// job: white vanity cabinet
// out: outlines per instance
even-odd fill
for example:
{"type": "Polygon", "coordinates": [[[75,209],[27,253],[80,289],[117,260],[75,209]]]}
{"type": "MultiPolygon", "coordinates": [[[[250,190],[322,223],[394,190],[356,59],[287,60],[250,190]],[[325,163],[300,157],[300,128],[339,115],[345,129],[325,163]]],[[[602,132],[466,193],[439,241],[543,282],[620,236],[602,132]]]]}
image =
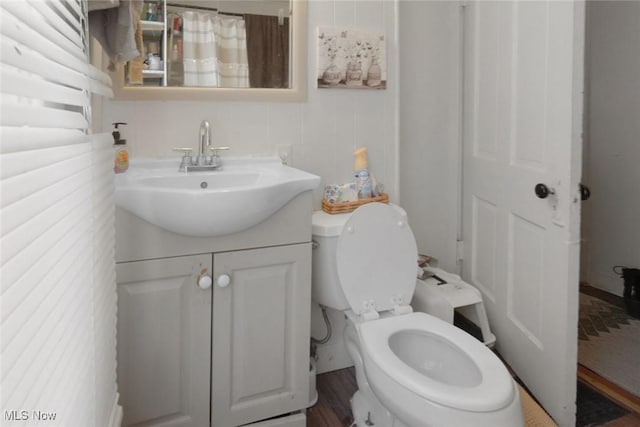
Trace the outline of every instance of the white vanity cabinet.
{"type": "Polygon", "coordinates": [[[267,220],[247,230],[233,235],[208,238],[181,236],[159,228],[121,209],[116,209],[116,250],[118,297],[118,385],[124,413],[123,426],[138,425],[151,426],[234,427],[250,424],[256,427],[304,427],[306,423],[304,412],[308,402],[311,278],[311,191],[296,197],[267,220]],[[209,289],[200,289],[197,279],[205,268],[214,281],[209,289]]]}
{"type": "Polygon", "coordinates": [[[212,426],[238,426],[305,408],[308,401],[309,334],[310,328],[310,287],[305,285],[311,281],[311,250],[310,243],[214,254],[215,282],[213,293],[213,335],[211,415],[212,426]],[[227,283],[226,277],[230,278],[228,286],[217,285],[222,276],[222,285],[227,283]]]}
{"type": "Polygon", "coordinates": [[[117,372],[119,393],[124,411],[123,426],[136,425],[160,425],[168,427],[200,427],[209,425],[209,380],[211,341],[211,289],[203,290],[197,284],[198,277],[205,268],[210,274],[212,258],[211,254],[122,263],[117,264],[118,299],[117,356],[118,365],[117,372]]]}

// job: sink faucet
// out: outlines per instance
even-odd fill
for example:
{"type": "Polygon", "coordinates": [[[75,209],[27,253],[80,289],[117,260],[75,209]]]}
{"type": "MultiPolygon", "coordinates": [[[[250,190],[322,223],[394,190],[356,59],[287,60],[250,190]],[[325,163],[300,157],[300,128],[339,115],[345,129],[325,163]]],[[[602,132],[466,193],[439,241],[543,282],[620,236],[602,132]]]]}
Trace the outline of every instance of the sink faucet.
{"type": "Polygon", "coordinates": [[[211,138],[210,125],[207,120],[203,120],[200,125],[199,133],[200,141],[200,149],[199,153],[197,157],[197,165],[201,166],[207,164],[206,150],[211,147],[211,138]]]}
{"type": "Polygon", "coordinates": [[[203,120],[200,125],[199,132],[200,145],[198,154],[194,162],[192,155],[193,148],[174,148],[174,151],[179,151],[184,153],[179,168],[179,172],[200,171],[205,171],[214,170],[220,168],[222,164],[222,158],[218,155],[218,151],[229,150],[229,147],[213,147],[211,133],[210,125],[207,120],[203,120]],[[212,155],[207,157],[207,151],[211,151],[212,155]]]}

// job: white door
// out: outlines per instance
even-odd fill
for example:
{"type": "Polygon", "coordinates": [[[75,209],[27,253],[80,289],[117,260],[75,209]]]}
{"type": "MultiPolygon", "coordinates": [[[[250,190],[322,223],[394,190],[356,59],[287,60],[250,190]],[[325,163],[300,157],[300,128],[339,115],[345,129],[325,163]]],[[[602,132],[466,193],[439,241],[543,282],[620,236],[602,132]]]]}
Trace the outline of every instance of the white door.
{"type": "Polygon", "coordinates": [[[211,427],[238,426],[303,409],[307,406],[309,395],[308,385],[310,316],[311,248],[309,243],[213,254],[216,283],[213,290],[213,311],[211,419],[211,427]]]}
{"type": "Polygon", "coordinates": [[[118,312],[117,345],[117,379],[124,415],[122,426],[202,427],[209,424],[209,379],[211,340],[211,289],[201,289],[196,282],[205,269],[211,274],[212,254],[200,255],[121,263],[117,264],[118,312]]]}
{"type": "Polygon", "coordinates": [[[464,14],[463,238],[464,242],[463,276],[482,291],[492,327],[497,337],[497,349],[560,426],[574,426],[576,388],[580,198],[578,192],[581,152],[584,4],[580,2],[511,1],[507,2],[468,2],[464,14]],[[534,191],[536,184],[544,184],[554,193],[541,200],[534,191]]]}

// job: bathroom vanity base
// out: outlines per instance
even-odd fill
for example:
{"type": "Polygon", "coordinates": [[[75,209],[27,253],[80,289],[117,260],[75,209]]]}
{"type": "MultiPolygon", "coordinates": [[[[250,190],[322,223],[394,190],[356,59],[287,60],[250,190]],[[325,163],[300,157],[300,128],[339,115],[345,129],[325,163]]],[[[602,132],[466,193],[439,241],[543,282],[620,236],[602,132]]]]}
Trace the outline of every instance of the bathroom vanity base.
{"type": "Polygon", "coordinates": [[[118,385],[124,412],[123,426],[138,424],[168,427],[231,427],[245,425],[264,427],[303,427],[307,421],[303,411],[309,400],[309,348],[311,281],[311,191],[296,197],[266,221],[236,235],[205,238],[181,236],[159,228],[121,209],[117,209],[116,244],[118,303],[118,385]],[[214,283],[209,287],[200,278],[208,274],[214,283]]]}

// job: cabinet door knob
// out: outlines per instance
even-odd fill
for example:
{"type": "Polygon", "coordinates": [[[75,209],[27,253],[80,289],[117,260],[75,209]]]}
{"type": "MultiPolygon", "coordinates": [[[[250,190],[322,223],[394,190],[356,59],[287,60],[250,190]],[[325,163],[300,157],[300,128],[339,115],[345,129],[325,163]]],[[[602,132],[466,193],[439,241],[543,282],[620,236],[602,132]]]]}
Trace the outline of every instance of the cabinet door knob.
{"type": "Polygon", "coordinates": [[[201,289],[205,290],[210,288],[212,284],[212,280],[210,275],[206,274],[204,274],[199,277],[198,281],[198,285],[201,289]]]}
{"type": "Polygon", "coordinates": [[[226,287],[230,284],[231,280],[230,276],[226,274],[221,274],[223,275],[218,276],[217,281],[217,285],[222,288],[226,287]]]}

